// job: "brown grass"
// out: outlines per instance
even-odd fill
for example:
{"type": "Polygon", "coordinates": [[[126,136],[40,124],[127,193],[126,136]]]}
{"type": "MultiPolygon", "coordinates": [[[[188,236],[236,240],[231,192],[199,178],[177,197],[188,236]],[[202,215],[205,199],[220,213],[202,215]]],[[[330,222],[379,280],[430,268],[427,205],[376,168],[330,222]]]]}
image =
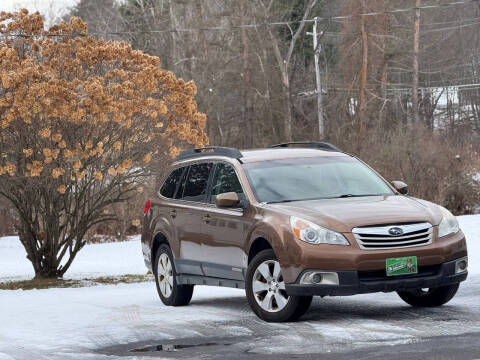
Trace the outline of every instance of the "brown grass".
{"type": "Polygon", "coordinates": [[[111,284],[115,285],[123,283],[137,283],[151,281],[153,280],[153,276],[149,274],[144,275],[130,274],[119,276],[113,276],[81,279],[77,280],[65,279],[36,279],[20,281],[0,282],[0,290],[30,290],[37,289],[60,288],[75,288],[100,285],[111,284]]]}

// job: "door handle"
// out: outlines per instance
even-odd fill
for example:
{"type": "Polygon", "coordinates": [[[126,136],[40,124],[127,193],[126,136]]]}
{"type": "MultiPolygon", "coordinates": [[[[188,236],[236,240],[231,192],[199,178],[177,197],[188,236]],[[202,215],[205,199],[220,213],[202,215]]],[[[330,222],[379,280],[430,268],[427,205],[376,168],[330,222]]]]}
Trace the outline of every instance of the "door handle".
{"type": "Polygon", "coordinates": [[[174,218],[178,215],[177,214],[176,210],[171,210],[170,212],[170,216],[173,218],[174,218]]]}
{"type": "Polygon", "coordinates": [[[204,215],[206,216],[203,216],[202,220],[206,223],[208,224],[210,222],[211,218],[212,217],[208,214],[204,215]]]}

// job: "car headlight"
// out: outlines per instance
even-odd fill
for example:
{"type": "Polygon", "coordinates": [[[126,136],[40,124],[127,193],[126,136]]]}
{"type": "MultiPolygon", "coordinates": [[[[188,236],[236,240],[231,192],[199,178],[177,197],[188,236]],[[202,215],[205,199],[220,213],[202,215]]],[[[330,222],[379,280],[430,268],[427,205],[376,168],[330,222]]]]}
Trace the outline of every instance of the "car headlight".
{"type": "Polygon", "coordinates": [[[292,216],[290,219],[292,230],[294,234],[298,239],[306,242],[312,244],[323,244],[346,245],[350,245],[347,239],[341,234],[330,230],[305,220],[292,216]]]}
{"type": "Polygon", "coordinates": [[[441,210],[443,216],[441,221],[439,225],[439,231],[438,236],[441,237],[448,236],[446,235],[457,233],[459,230],[459,225],[457,220],[455,216],[449,211],[445,208],[440,206],[440,210],[441,210]]]}

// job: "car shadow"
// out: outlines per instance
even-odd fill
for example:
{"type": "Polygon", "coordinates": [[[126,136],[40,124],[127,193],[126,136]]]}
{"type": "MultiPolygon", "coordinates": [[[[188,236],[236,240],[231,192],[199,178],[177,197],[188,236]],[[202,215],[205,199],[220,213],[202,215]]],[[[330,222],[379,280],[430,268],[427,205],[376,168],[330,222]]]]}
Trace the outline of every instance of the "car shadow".
{"type": "MultiPolygon", "coordinates": [[[[390,303],[386,300],[382,302],[376,301],[373,302],[363,296],[362,300],[351,295],[351,297],[330,297],[326,298],[314,297],[312,304],[308,312],[301,317],[300,321],[310,321],[341,320],[347,318],[352,319],[388,320],[386,321],[404,320],[408,318],[428,317],[432,320],[437,321],[449,321],[467,319],[472,317],[472,309],[461,305],[449,304],[435,308],[419,308],[401,303],[392,298],[394,302],[390,303]]],[[[220,298],[204,300],[192,300],[190,306],[199,307],[199,312],[201,307],[216,308],[226,311],[230,311],[238,314],[255,316],[251,310],[246,298],[240,297],[229,297],[225,298],[220,298]]]]}

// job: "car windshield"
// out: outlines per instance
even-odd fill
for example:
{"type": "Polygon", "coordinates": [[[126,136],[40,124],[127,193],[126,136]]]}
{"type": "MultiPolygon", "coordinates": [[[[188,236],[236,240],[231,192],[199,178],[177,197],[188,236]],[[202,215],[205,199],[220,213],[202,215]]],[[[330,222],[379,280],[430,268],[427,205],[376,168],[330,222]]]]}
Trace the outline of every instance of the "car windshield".
{"type": "Polygon", "coordinates": [[[360,196],[388,195],[393,193],[390,187],[372,170],[357,159],[350,157],[329,156],[329,157],[286,159],[257,162],[244,165],[250,182],[258,201],[269,203],[295,201],[313,199],[351,197],[360,196]]]}

